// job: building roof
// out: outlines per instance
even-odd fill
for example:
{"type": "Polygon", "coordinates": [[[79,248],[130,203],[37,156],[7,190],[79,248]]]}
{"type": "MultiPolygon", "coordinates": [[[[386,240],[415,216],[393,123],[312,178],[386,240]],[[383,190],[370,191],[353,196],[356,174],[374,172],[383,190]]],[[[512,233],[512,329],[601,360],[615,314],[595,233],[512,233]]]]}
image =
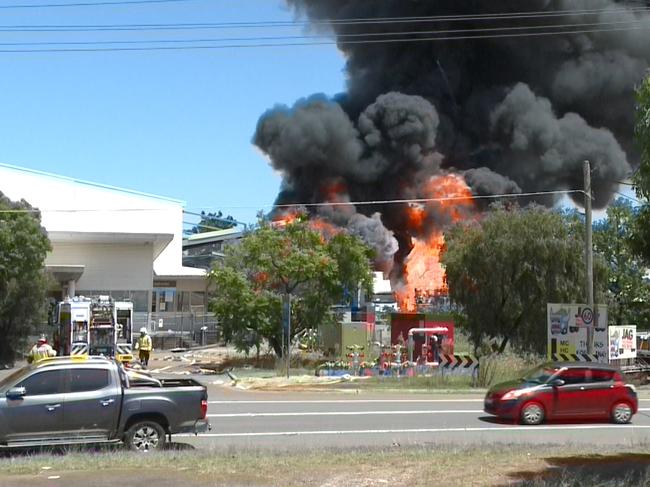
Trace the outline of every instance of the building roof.
{"type": "Polygon", "coordinates": [[[148,193],[100,183],[88,181],[80,179],[28,168],[8,164],[4,163],[0,163],[0,167],[22,172],[29,173],[41,176],[88,186],[105,189],[128,194],[165,201],[179,204],[183,206],[186,204],[185,201],[148,193]]]}
{"type": "Polygon", "coordinates": [[[207,271],[201,268],[190,267],[186,266],[181,266],[174,268],[165,268],[160,271],[162,272],[154,272],[155,278],[162,279],[180,278],[179,279],[185,278],[204,277],[207,275],[207,271]]]}
{"type": "Polygon", "coordinates": [[[207,232],[203,232],[189,235],[183,238],[183,246],[190,246],[226,240],[237,238],[243,236],[243,231],[235,227],[231,228],[207,232]]]}

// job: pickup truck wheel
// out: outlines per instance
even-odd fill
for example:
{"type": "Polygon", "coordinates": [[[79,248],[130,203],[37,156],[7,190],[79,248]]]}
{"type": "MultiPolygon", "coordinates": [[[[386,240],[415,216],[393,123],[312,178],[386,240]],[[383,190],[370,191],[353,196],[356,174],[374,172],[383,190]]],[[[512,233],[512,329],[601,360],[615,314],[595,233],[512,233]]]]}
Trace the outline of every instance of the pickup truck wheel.
{"type": "Polygon", "coordinates": [[[142,421],[136,423],[129,428],[125,435],[125,442],[130,449],[139,452],[148,452],[154,450],[162,449],[165,443],[165,432],[161,425],[153,421],[142,421]]]}

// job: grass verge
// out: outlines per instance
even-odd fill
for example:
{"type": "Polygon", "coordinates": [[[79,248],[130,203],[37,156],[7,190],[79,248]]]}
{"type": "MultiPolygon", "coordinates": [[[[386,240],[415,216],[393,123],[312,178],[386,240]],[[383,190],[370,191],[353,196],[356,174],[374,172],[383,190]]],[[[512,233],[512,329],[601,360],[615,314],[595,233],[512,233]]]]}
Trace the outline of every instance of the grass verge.
{"type": "Polygon", "coordinates": [[[64,482],[68,476],[72,487],[75,478],[83,478],[79,473],[92,472],[94,476],[110,477],[115,472],[146,470],[160,474],[161,479],[171,474],[193,486],[214,485],[325,486],[332,487],[353,485],[362,486],[396,485],[425,486],[437,485],[464,486],[468,485],[485,486],[510,484],[531,485],[632,485],[621,483],[634,479],[634,485],[645,485],[650,476],[650,455],[646,454],[647,446],[590,449],[583,446],[527,446],[518,445],[458,447],[433,445],[398,447],[388,449],[312,450],[297,452],[270,452],[258,450],[225,450],[167,451],[142,455],[123,451],[93,452],[74,452],[63,454],[14,455],[0,460],[0,481],[5,477],[19,482],[22,476],[39,475],[45,466],[48,475],[56,473],[64,482]]]}

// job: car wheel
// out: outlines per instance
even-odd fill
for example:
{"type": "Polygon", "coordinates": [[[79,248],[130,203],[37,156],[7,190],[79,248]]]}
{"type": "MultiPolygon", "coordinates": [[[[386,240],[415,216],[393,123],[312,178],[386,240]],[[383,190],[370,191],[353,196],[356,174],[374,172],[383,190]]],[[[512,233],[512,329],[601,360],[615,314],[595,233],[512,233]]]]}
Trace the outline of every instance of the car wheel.
{"type": "Polygon", "coordinates": [[[142,421],[136,423],[129,428],[125,435],[125,442],[131,450],[145,453],[151,451],[160,449],[164,446],[166,438],[164,429],[159,423],[152,421],[142,421]]]}
{"type": "Polygon", "coordinates": [[[538,403],[532,402],[526,404],[522,407],[520,417],[522,424],[529,425],[537,425],[541,424],[544,420],[545,415],[544,408],[538,403]]]}
{"type": "Polygon", "coordinates": [[[618,402],[613,406],[611,416],[613,422],[617,424],[625,424],[630,422],[633,414],[631,406],[626,402],[618,402]]]}

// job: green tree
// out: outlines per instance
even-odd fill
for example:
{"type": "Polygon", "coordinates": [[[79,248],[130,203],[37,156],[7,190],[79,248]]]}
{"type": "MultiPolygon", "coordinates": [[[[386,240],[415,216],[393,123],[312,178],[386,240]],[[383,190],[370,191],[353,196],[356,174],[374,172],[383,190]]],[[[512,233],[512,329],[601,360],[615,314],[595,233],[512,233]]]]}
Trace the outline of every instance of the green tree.
{"type": "Polygon", "coordinates": [[[209,212],[201,211],[201,218],[198,224],[194,226],[185,233],[190,234],[194,234],[208,232],[221,229],[227,229],[235,227],[237,223],[235,219],[230,215],[224,217],[223,213],[220,211],[216,212],[209,212]]]}
{"type": "Polygon", "coordinates": [[[289,224],[283,229],[276,229],[262,221],[258,229],[244,237],[239,245],[227,248],[225,259],[210,272],[209,278],[215,290],[209,306],[221,323],[225,338],[244,351],[254,346],[258,348],[265,339],[278,356],[282,356],[282,296],[288,294],[292,296],[291,317],[292,337],[308,328],[314,328],[333,319],[330,306],[350,300],[353,292],[359,288],[369,293],[372,287],[371,252],[357,237],[342,233],[326,240],[304,222],[289,224]]]}
{"type": "Polygon", "coordinates": [[[40,225],[40,214],[25,201],[13,202],[0,193],[0,337],[0,363],[12,363],[23,346],[34,325],[45,318],[46,304],[46,280],[43,266],[46,255],[51,247],[44,228],[40,225]]]}
{"type": "Polygon", "coordinates": [[[451,299],[462,308],[460,323],[467,331],[476,349],[487,339],[500,338],[499,352],[503,352],[509,342],[521,350],[541,353],[545,350],[547,330],[546,323],[547,302],[569,303],[583,301],[585,297],[584,233],[580,219],[574,214],[562,214],[536,206],[507,208],[496,204],[477,222],[456,224],[445,235],[446,247],[441,260],[445,266],[451,299]]]}
{"type": "Polygon", "coordinates": [[[646,264],[650,264],[650,206],[648,202],[650,198],[650,77],[647,77],[637,90],[636,96],[637,100],[636,113],[635,138],[640,152],[640,165],[633,178],[637,196],[643,200],[643,204],[637,214],[630,241],[633,251],[644,260],[646,264]]]}
{"type": "Polygon", "coordinates": [[[603,259],[607,268],[607,285],[606,296],[609,322],[614,325],[635,324],[645,329],[650,325],[650,285],[644,276],[646,270],[641,259],[634,254],[633,245],[633,230],[639,210],[634,208],[629,201],[619,197],[607,210],[607,218],[595,223],[593,237],[594,247],[603,259]]]}

